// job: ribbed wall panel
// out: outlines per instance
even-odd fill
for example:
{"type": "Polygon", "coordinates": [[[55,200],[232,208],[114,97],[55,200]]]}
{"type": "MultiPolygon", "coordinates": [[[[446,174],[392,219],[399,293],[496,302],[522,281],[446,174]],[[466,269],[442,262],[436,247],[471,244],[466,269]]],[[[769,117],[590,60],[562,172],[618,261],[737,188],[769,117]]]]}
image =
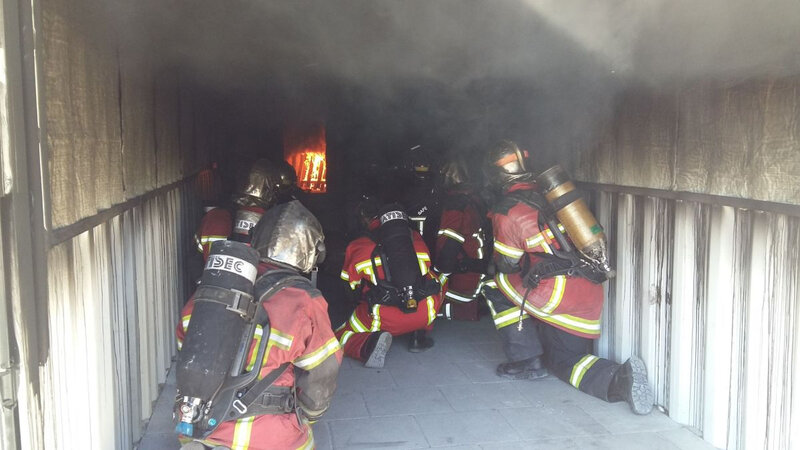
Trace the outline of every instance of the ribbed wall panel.
{"type": "Polygon", "coordinates": [[[51,249],[48,257],[50,292],[49,298],[52,353],[43,370],[45,376],[43,406],[46,416],[47,449],[131,449],[140,438],[142,429],[152,412],[152,405],[166,376],[171,359],[175,352],[174,326],[178,319],[178,311],[186,295],[182,269],[187,247],[184,238],[191,235],[192,220],[187,220],[194,205],[182,188],[177,188],[128,211],[51,249]]]}
{"type": "Polygon", "coordinates": [[[592,204],[600,221],[604,224],[612,246],[611,255],[619,275],[607,285],[603,335],[597,344],[600,355],[621,361],[636,352],[646,360],[658,403],[674,420],[696,429],[715,447],[735,449],[764,448],[773,449],[800,448],[798,387],[800,382],[800,305],[800,262],[800,217],[700,203],[620,193],[595,192],[592,204]]]}

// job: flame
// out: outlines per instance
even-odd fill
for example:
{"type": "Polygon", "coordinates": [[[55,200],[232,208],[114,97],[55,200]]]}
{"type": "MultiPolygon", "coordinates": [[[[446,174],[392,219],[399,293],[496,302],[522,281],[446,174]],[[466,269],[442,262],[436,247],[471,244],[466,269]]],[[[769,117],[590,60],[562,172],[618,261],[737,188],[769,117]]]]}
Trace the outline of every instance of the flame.
{"type": "Polygon", "coordinates": [[[287,127],[284,133],[284,154],[286,161],[290,163],[296,171],[299,186],[302,190],[312,193],[325,193],[327,189],[327,170],[325,129],[322,124],[309,127],[287,127]]]}

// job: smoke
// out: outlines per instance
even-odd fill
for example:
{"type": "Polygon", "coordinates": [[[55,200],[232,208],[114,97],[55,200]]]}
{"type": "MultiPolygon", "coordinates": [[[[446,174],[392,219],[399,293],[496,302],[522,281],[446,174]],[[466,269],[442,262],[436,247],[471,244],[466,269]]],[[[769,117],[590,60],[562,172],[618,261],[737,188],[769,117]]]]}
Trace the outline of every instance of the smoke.
{"type": "Polygon", "coordinates": [[[225,108],[220,123],[239,133],[267,128],[279,130],[282,122],[309,115],[328,122],[329,136],[341,145],[383,159],[420,143],[442,154],[449,151],[478,152],[496,138],[511,137],[535,152],[543,165],[559,161],[568,164],[588,145],[612,114],[615,96],[627,86],[644,84],[656,88],[694,79],[739,79],[800,73],[800,3],[795,0],[748,1],[744,0],[622,0],[599,2],[580,0],[476,0],[402,1],[380,0],[300,1],[137,0],[111,9],[112,20],[124,18],[118,25],[123,43],[187,74],[225,108]]]}

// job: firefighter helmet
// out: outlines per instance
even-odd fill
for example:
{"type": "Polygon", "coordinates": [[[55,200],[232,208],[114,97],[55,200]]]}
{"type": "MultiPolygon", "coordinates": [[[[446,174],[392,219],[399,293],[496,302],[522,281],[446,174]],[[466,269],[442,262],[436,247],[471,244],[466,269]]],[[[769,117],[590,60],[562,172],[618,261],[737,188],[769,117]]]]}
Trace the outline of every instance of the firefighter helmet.
{"type": "Polygon", "coordinates": [[[319,263],[324,259],[325,251],[323,229],[317,218],[296,199],[287,203],[278,205],[266,211],[251,233],[252,237],[251,245],[258,251],[261,259],[283,266],[287,266],[304,273],[308,273],[319,263]]]}
{"type": "Polygon", "coordinates": [[[381,204],[377,196],[369,194],[364,194],[360,198],[356,208],[359,219],[364,223],[368,223],[374,219],[379,215],[381,204]]]}
{"type": "Polygon", "coordinates": [[[458,158],[444,164],[440,170],[441,182],[445,188],[449,188],[469,182],[469,173],[465,162],[462,159],[458,158]]]}
{"type": "Polygon", "coordinates": [[[297,181],[297,175],[293,166],[284,160],[281,160],[276,169],[277,171],[278,181],[277,190],[281,193],[287,193],[292,191],[296,185],[297,181]]]}
{"type": "Polygon", "coordinates": [[[277,199],[277,191],[276,187],[280,185],[280,177],[274,164],[266,159],[258,159],[250,168],[246,176],[241,179],[233,197],[233,202],[241,206],[255,206],[267,209],[274,205],[277,199]]]}
{"type": "Polygon", "coordinates": [[[502,187],[506,187],[517,182],[525,182],[533,180],[533,174],[528,170],[528,166],[525,160],[528,156],[528,152],[519,148],[516,143],[510,140],[502,140],[491,147],[487,155],[485,163],[486,179],[489,184],[502,187]]]}

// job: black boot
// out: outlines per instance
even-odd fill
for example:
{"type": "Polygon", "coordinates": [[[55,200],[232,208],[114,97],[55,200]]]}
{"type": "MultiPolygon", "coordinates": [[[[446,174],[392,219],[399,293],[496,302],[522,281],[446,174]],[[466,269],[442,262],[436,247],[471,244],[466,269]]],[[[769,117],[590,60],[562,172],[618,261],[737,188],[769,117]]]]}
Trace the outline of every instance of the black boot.
{"type": "Polygon", "coordinates": [[[540,356],[519,361],[505,363],[499,364],[496,370],[496,374],[501,377],[518,380],[531,380],[543,378],[548,376],[548,372],[543,366],[540,356]]]}
{"type": "Polygon", "coordinates": [[[647,371],[644,362],[636,356],[633,356],[619,367],[615,373],[609,388],[608,398],[610,402],[619,401],[627,401],[635,414],[642,415],[648,414],[652,411],[654,400],[654,395],[647,378],[647,371]]]}
{"type": "Polygon", "coordinates": [[[417,330],[411,333],[409,344],[409,351],[416,353],[425,351],[433,347],[434,343],[433,339],[427,336],[425,330],[417,330]]]}
{"type": "Polygon", "coordinates": [[[392,340],[392,335],[388,332],[374,332],[368,337],[361,350],[361,357],[364,362],[365,367],[372,368],[381,368],[384,366],[385,356],[391,346],[392,340]]]}

